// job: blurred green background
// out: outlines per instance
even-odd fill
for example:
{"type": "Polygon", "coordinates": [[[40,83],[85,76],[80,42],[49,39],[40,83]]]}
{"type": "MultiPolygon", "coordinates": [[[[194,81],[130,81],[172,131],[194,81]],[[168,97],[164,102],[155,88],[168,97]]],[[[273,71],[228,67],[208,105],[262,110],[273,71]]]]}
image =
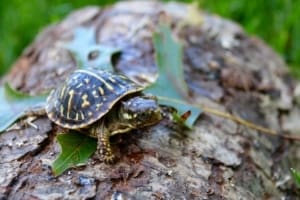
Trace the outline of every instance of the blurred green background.
{"type": "MultiPolygon", "coordinates": [[[[208,11],[234,20],[242,25],[248,33],[259,36],[284,58],[291,68],[294,75],[300,78],[300,0],[274,0],[260,1],[238,0],[229,0],[225,1],[219,0],[197,0],[201,8],[208,11]]],[[[24,48],[33,40],[37,33],[50,23],[57,22],[73,10],[80,7],[88,5],[107,5],[117,1],[113,0],[73,0],[72,2],[63,0],[31,0],[27,1],[19,0],[12,0],[6,1],[0,0],[0,76],[6,72],[14,61],[21,53],[24,48]]]]}

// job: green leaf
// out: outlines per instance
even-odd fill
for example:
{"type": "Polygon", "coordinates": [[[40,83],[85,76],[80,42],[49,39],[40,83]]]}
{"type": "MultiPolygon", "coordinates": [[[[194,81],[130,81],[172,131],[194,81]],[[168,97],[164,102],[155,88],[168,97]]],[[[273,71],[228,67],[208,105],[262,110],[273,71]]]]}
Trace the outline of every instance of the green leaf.
{"type": "Polygon", "coordinates": [[[300,187],[300,172],[295,170],[296,169],[291,168],[291,172],[293,176],[295,184],[296,184],[299,189],[300,187]]]}
{"type": "Polygon", "coordinates": [[[18,119],[24,116],[28,111],[33,110],[39,110],[43,109],[46,101],[47,95],[31,96],[30,95],[19,92],[10,87],[8,83],[7,83],[3,86],[5,87],[0,87],[0,132],[2,132],[18,119]]]}
{"type": "Polygon", "coordinates": [[[120,52],[120,50],[112,47],[97,44],[95,39],[96,37],[94,28],[76,28],[74,35],[74,39],[70,43],[66,45],[66,48],[72,52],[79,67],[80,68],[84,68],[89,67],[101,69],[106,70],[113,71],[112,61],[112,57],[116,54],[120,52]]]}
{"type": "Polygon", "coordinates": [[[64,172],[68,168],[76,166],[81,165],[87,162],[88,158],[96,151],[97,145],[97,140],[95,139],[79,133],[75,131],[69,131],[69,133],[57,135],[57,139],[61,147],[62,151],[58,158],[56,159],[52,165],[53,173],[54,171],[55,176],[59,175],[64,172]]]}
{"type": "Polygon", "coordinates": [[[177,109],[179,116],[186,112],[190,110],[192,115],[185,121],[185,126],[191,127],[201,113],[201,111],[199,107],[189,103],[188,99],[189,97],[188,92],[188,88],[184,79],[183,64],[182,47],[173,39],[171,31],[168,26],[161,25],[158,33],[153,34],[153,40],[155,51],[156,60],[158,67],[158,77],[155,83],[154,83],[144,90],[158,97],[159,104],[171,106],[177,109]]]}

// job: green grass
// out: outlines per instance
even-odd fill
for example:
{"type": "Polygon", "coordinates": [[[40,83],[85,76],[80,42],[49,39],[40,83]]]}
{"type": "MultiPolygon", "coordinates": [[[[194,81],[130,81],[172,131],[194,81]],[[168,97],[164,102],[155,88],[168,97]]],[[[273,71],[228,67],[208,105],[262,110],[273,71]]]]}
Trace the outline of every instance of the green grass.
{"type": "Polygon", "coordinates": [[[82,0],[73,0],[72,2],[63,0],[31,0],[27,1],[19,0],[2,1],[0,3],[0,72],[0,76],[4,74],[10,67],[15,60],[21,53],[23,50],[45,26],[60,20],[74,9],[89,5],[100,5],[99,2],[101,2],[101,5],[106,5],[113,0],[90,0],[86,1],[82,0]]]}
{"type": "Polygon", "coordinates": [[[300,0],[275,0],[259,1],[237,0],[217,1],[219,0],[200,0],[200,6],[205,9],[231,19],[241,24],[245,28],[248,33],[258,36],[264,40],[276,51],[281,55],[292,68],[292,70],[299,79],[300,77],[300,25],[299,21],[300,17],[300,0]]]}
{"type": "MultiPolygon", "coordinates": [[[[292,66],[292,71],[300,77],[300,23],[298,22],[300,18],[300,0],[277,0],[259,1],[237,0],[229,0],[225,1],[217,0],[198,0],[201,8],[233,20],[241,24],[246,30],[250,34],[259,36],[264,40],[287,61],[290,66],[292,66]]],[[[27,1],[19,0],[10,0],[8,1],[0,1],[0,75],[4,74],[26,46],[30,43],[40,30],[49,24],[60,20],[70,12],[75,9],[87,5],[106,5],[116,1],[112,0],[75,0],[71,1],[55,0],[31,0],[27,1]]]]}

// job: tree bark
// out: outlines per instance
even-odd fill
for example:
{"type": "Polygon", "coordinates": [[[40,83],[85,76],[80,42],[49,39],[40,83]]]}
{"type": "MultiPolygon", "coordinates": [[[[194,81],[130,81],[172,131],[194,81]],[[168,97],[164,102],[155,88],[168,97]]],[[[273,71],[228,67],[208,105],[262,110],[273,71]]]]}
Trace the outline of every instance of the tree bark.
{"type": "MultiPolygon", "coordinates": [[[[199,118],[191,131],[184,131],[169,119],[165,119],[157,125],[112,138],[114,146],[120,159],[115,165],[107,165],[91,158],[87,165],[68,170],[57,178],[53,176],[50,166],[60,151],[55,135],[59,132],[59,127],[50,122],[46,117],[40,117],[34,123],[40,128],[26,127],[1,133],[0,138],[0,199],[166,199],[296,199],[297,192],[293,184],[289,169],[299,167],[299,155],[298,145],[279,137],[269,136],[240,125],[232,121],[204,113],[199,118]]],[[[266,126],[282,134],[298,131],[299,109],[294,100],[298,97],[294,91],[297,82],[291,78],[283,61],[259,39],[249,36],[235,23],[207,13],[193,10],[194,8],[185,4],[173,3],[162,3],[153,1],[119,2],[110,8],[87,7],[74,12],[58,23],[45,28],[22,54],[4,80],[9,82],[16,89],[32,94],[36,94],[54,88],[65,79],[67,75],[76,68],[75,60],[64,46],[74,38],[75,31],[80,27],[93,28],[96,43],[121,48],[121,54],[115,67],[118,71],[135,80],[143,80],[156,76],[156,66],[152,41],[152,34],[156,31],[161,20],[168,21],[171,25],[174,36],[182,43],[185,69],[185,77],[191,93],[195,97],[194,101],[219,110],[229,112],[259,125],[266,126]],[[195,16],[199,17],[200,21],[195,20],[195,16]]]]}

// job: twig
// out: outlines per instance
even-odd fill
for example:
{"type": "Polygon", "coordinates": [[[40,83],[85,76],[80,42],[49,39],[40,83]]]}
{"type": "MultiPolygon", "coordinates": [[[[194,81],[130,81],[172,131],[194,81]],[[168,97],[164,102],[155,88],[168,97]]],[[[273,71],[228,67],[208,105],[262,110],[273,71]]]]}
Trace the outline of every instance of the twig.
{"type": "Polygon", "coordinates": [[[247,127],[252,129],[257,130],[261,132],[269,135],[283,137],[281,138],[292,140],[299,140],[300,142],[300,136],[294,135],[283,135],[279,134],[275,131],[271,129],[260,126],[243,119],[239,117],[232,115],[228,113],[219,111],[214,109],[203,106],[204,107],[198,107],[200,108],[205,112],[218,116],[229,119],[247,127]]]}
{"type": "Polygon", "coordinates": [[[180,104],[184,104],[186,105],[188,104],[194,107],[196,107],[207,113],[211,114],[228,119],[238,123],[249,128],[256,130],[269,135],[281,137],[281,138],[291,140],[296,140],[300,141],[300,136],[294,135],[285,135],[279,134],[275,131],[271,129],[260,126],[236,116],[233,115],[226,112],[224,112],[211,108],[204,106],[192,104],[190,104],[181,100],[176,99],[172,99],[167,97],[158,96],[159,99],[163,99],[168,101],[172,101],[180,104]]]}

